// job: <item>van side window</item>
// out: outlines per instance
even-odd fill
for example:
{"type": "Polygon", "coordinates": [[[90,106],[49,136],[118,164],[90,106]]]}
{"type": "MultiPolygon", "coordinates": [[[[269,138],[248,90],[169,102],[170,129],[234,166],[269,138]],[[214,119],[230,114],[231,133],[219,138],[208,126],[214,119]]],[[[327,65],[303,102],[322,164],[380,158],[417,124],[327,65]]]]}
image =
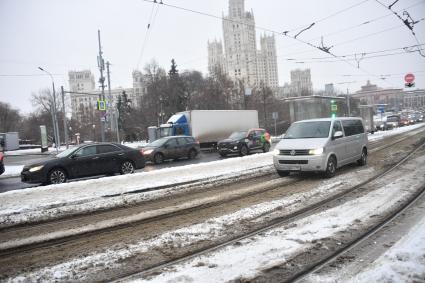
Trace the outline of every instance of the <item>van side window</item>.
{"type": "Polygon", "coordinates": [[[350,136],[364,133],[364,128],[362,122],[359,120],[343,120],[342,123],[344,130],[346,136],[350,136]]]}
{"type": "Polygon", "coordinates": [[[333,137],[335,133],[339,131],[343,132],[342,131],[342,129],[341,122],[339,121],[335,121],[333,125],[332,134],[333,137]]]}
{"type": "Polygon", "coordinates": [[[365,130],[363,124],[360,120],[357,120],[355,121],[356,125],[356,132],[357,134],[361,134],[365,132],[365,130]]]}

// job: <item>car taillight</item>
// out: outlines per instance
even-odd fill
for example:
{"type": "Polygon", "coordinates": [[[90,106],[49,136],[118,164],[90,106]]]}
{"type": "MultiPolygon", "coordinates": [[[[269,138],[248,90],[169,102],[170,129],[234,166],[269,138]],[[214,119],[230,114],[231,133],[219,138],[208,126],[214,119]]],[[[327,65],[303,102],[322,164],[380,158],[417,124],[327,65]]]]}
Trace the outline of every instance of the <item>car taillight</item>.
{"type": "Polygon", "coordinates": [[[143,149],[140,149],[139,151],[142,156],[144,155],[143,149]]]}
{"type": "Polygon", "coordinates": [[[4,155],[1,151],[0,153],[0,162],[2,162],[4,157],[4,155]]]}
{"type": "Polygon", "coordinates": [[[199,140],[196,140],[196,143],[199,144],[200,144],[199,140]]]}

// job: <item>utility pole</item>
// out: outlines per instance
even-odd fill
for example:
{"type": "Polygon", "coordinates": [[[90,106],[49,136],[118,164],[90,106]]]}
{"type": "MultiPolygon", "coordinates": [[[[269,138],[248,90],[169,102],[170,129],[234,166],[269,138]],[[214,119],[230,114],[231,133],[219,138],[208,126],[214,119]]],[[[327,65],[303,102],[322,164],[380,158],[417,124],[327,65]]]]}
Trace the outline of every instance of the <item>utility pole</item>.
{"type": "Polygon", "coordinates": [[[116,131],[117,138],[117,142],[120,143],[119,131],[117,115],[117,110],[115,109],[115,105],[113,108],[113,100],[111,92],[110,72],[110,63],[108,60],[106,64],[107,70],[108,90],[108,99],[110,104],[108,107],[108,116],[111,129],[111,131],[116,131]]]}
{"type": "Polygon", "coordinates": [[[350,101],[349,90],[347,87],[347,103],[348,113],[348,117],[352,116],[351,115],[350,110],[350,101]]]}
{"type": "Polygon", "coordinates": [[[53,104],[51,109],[52,115],[52,120],[54,135],[56,150],[58,153],[58,149],[60,146],[60,137],[58,124],[57,119],[56,99],[55,88],[54,80],[52,74],[44,69],[40,67],[37,68],[49,75],[52,81],[53,95],[53,104]]]}
{"type": "Polygon", "coordinates": [[[67,149],[69,148],[68,135],[67,123],[66,118],[65,101],[64,97],[65,95],[63,86],[61,86],[62,103],[63,113],[63,121],[64,133],[64,137],[67,149]]]}
{"type": "MultiPolygon", "coordinates": [[[[101,85],[101,94],[99,94],[99,100],[104,102],[105,98],[105,79],[103,74],[104,68],[105,70],[104,64],[104,60],[102,56],[103,52],[102,51],[100,34],[100,30],[98,30],[98,36],[99,50],[98,61],[98,65],[100,72],[100,77],[99,81],[101,85]]],[[[105,140],[105,117],[103,111],[99,111],[100,115],[100,124],[101,130],[100,128],[101,136],[101,141],[104,142],[105,140]]]]}

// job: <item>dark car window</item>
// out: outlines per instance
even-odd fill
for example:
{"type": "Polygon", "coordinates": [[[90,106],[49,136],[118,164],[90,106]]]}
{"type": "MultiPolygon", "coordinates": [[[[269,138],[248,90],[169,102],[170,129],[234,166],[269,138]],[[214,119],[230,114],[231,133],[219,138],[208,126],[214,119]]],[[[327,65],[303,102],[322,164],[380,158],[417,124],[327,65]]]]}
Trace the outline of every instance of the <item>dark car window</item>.
{"type": "Polygon", "coordinates": [[[113,145],[100,145],[98,146],[97,147],[97,151],[99,154],[115,152],[119,151],[121,150],[117,147],[113,145]]]}
{"type": "Polygon", "coordinates": [[[85,147],[76,152],[76,156],[81,157],[93,155],[97,154],[96,153],[96,146],[87,146],[89,147],[85,147]]]}
{"type": "Polygon", "coordinates": [[[364,129],[363,125],[360,120],[343,120],[342,123],[344,130],[346,136],[350,136],[359,134],[364,133],[364,129]]]}
{"type": "Polygon", "coordinates": [[[255,133],[256,136],[259,137],[263,136],[265,134],[265,130],[256,130],[255,133]]]}
{"type": "Polygon", "coordinates": [[[301,122],[293,123],[286,133],[283,139],[293,139],[314,138],[325,138],[329,136],[331,122],[325,121],[310,121],[308,122],[301,122]]]}
{"type": "Polygon", "coordinates": [[[177,142],[176,139],[172,138],[174,139],[171,139],[165,144],[169,146],[167,147],[175,147],[177,146],[177,142]]]}
{"type": "Polygon", "coordinates": [[[246,137],[247,136],[247,132],[245,131],[240,131],[236,132],[233,132],[229,137],[229,139],[236,140],[238,140],[246,137]]]}
{"type": "Polygon", "coordinates": [[[340,121],[335,121],[333,125],[332,133],[332,137],[336,132],[340,131],[341,132],[343,131],[342,128],[340,121]]]}
{"type": "Polygon", "coordinates": [[[194,138],[188,137],[184,138],[186,139],[187,143],[195,143],[195,142],[194,138]]]}
{"type": "Polygon", "coordinates": [[[187,138],[178,138],[178,144],[181,146],[183,146],[187,144],[188,143],[186,139],[187,138]]]}

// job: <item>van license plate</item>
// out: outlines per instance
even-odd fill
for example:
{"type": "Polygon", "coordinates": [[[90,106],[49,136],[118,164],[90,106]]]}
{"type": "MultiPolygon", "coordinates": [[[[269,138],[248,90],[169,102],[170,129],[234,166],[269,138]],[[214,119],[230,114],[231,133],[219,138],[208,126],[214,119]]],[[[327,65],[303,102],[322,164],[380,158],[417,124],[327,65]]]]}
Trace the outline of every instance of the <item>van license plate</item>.
{"type": "Polygon", "coordinates": [[[299,166],[291,166],[290,165],[289,170],[294,171],[300,171],[301,169],[301,167],[299,166]]]}

